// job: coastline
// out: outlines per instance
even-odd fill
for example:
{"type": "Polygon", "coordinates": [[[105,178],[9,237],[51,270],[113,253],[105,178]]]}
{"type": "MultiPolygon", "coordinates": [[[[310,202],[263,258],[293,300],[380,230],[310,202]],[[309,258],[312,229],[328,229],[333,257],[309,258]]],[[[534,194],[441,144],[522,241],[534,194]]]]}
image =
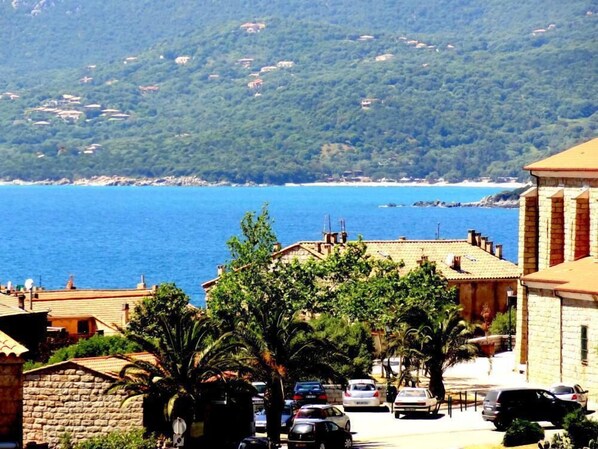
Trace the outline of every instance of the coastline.
{"type": "MultiPolygon", "coordinates": [[[[133,178],[116,176],[97,176],[97,177],[78,179],[73,181],[66,179],[57,180],[27,181],[18,179],[9,181],[0,180],[0,186],[25,186],[40,185],[108,187],[113,186],[135,186],[139,187],[148,186],[193,187],[267,187],[275,185],[250,183],[242,184],[227,182],[209,182],[196,177],[133,178]]],[[[280,185],[286,187],[451,187],[498,188],[506,190],[511,190],[523,187],[530,183],[512,182],[467,181],[466,180],[458,183],[438,182],[434,183],[428,182],[403,182],[381,181],[337,181],[329,182],[325,181],[306,183],[287,183],[280,185]]]]}

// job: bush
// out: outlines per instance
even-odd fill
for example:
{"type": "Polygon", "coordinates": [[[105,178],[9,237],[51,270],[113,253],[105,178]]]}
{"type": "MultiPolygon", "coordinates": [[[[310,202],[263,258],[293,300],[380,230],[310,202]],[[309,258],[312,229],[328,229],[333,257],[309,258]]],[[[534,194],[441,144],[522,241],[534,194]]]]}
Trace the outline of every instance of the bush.
{"type": "Polygon", "coordinates": [[[48,364],[52,364],[80,357],[90,357],[110,355],[121,353],[129,353],[138,351],[139,347],[134,343],[124,337],[119,335],[109,336],[102,336],[97,334],[87,339],[80,339],[77,343],[57,350],[49,359],[48,364]]]}
{"type": "Polygon", "coordinates": [[[544,438],[544,431],[539,424],[516,418],[506,431],[503,440],[503,445],[506,447],[512,447],[527,444],[536,443],[544,438]]]}
{"type": "MultiPolygon", "coordinates": [[[[490,334],[495,335],[509,335],[509,312],[503,312],[505,313],[498,312],[490,325],[489,330],[490,334]]],[[[511,318],[511,334],[515,336],[516,322],[516,312],[514,308],[510,308],[511,318]]]]}
{"type": "Polygon", "coordinates": [[[139,429],[140,430],[122,431],[117,431],[93,438],[82,442],[76,445],[76,449],[155,449],[157,444],[155,437],[144,437],[143,430],[139,429]]]}
{"type": "Polygon", "coordinates": [[[581,448],[589,445],[590,440],[598,440],[598,422],[590,420],[586,416],[584,411],[580,409],[574,412],[567,414],[564,420],[563,427],[573,446],[581,448]]]}

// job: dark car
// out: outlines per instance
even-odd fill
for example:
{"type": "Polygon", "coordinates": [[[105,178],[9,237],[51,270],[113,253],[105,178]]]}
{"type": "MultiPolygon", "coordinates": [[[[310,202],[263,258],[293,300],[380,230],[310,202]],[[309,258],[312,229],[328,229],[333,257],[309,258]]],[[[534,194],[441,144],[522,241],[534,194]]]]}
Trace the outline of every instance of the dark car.
{"type": "Polygon", "coordinates": [[[268,438],[251,436],[252,437],[247,437],[242,440],[239,444],[237,449],[269,449],[270,447],[268,438]]]}
{"type": "Polygon", "coordinates": [[[557,427],[561,426],[565,415],[581,407],[579,403],[559,399],[555,395],[544,389],[526,388],[491,389],[484,398],[482,414],[483,419],[492,422],[499,431],[507,428],[515,418],[524,419],[530,421],[549,421],[557,427]]]}
{"type": "Polygon", "coordinates": [[[327,395],[320,381],[300,381],[295,384],[292,398],[298,405],[309,404],[325,404],[328,400],[327,395]]]}
{"type": "MultiPolygon", "coordinates": [[[[281,418],[281,430],[285,433],[289,428],[291,423],[294,415],[297,409],[295,402],[291,400],[285,400],[285,403],[283,407],[281,418]]],[[[267,425],[267,421],[265,409],[263,409],[255,414],[255,427],[257,432],[265,432],[267,425]]]]}
{"type": "Polygon", "coordinates": [[[352,438],[351,433],[332,422],[323,420],[312,420],[314,421],[298,422],[294,424],[288,434],[288,449],[318,449],[322,448],[331,449],[348,449],[352,447],[352,438]]]}

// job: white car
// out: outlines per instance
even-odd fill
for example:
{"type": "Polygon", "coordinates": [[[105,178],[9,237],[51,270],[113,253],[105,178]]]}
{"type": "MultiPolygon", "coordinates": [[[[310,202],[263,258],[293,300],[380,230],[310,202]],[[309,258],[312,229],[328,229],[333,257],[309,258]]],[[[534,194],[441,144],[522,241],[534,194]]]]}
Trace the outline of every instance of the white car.
{"type": "Polygon", "coordinates": [[[588,391],[583,389],[579,384],[555,384],[549,388],[549,391],[553,393],[557,397],[564,400],[568,400],[577,402],[581,405],[584,410],[587,410],[588,396],[588,391]]]}
{"type": "Polygon", "coordinates": [[[433,413],[437,413],[438,411],[439,403],[438,398],[434,397],[429,389],[425,388],[414,388],[406,387],[399,391],[396,397],[393,405],[395,418],[399,418],[401,414],[409,414],[418,412],[433,413]]]}
{"type": "Polygon", "coordinates": [[[316,420],[324,420],[333,422],[345,430],[350,431],[351,425],[349,417],[338,408],[329,404],[311,404],[302,406],[295,414],[293,418],[293,424],[303,422],[310,422],[316,420]]]}
{"type": "Polygon", "coordinates": [[[378,407],[382,402],[382,398],[379,390],[378,390],[374,381],[370,379],[353,379],[355,380],[350,380],[346,389],[343,394],[342,404],[345,410],[347,411],[352,408],[361,407],[378,407]]]}

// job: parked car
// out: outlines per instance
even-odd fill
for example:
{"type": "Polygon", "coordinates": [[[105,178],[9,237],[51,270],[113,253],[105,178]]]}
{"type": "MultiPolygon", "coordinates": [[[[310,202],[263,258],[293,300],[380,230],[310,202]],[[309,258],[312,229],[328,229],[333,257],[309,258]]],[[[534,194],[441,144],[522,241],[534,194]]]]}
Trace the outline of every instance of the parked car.
{"type": "Polygon", "coordinates": [[[350,431],[351,425],[349,417],[338,408],[332,405],[326,404],[311,404],[309,405],[305,405],[298,409],[292,419],[293,424],[299,422],[314,420],[325,420],[333,422],[348,431],[350,431]]]}
{"type": "Polygon", "coordinates": [[[330,449],[348,449],[352,447],[352,437],[350,433],[333,422],[321,420],[295,422],[288,434],[288,449],[319,449],[323,448],[330,449]]]}
{"type": "Polygon", "coordinates": [[[257,393],[252,397],[252,401],[255,413],[264,408],[264,395],[266,387],[266,382],[256,381],[252,382],[252,386],[256,389],[257,393]]]}
{"type": "Polygon", "coordinates": [[[370,379],[354,379],[349,381],[348,385],[343,394],[343,398],[342,402],[343,406],[346,411],[352,408],[361,407],[378,407],[382,402],[382,398],[379,390],[378,390],[374,381],[370,379]]]}
{"type": "Polygon", "coordinates": [[[556,397],[560,399],[578,402],[585,411],[587,411],[588,395],[588,391],[583,389],[579,384],[555,384],[549,388],[549,391],[555,395],[556,397]]]}
{"type": "Polygon", "coordinates": [[[491,390],[484,397],[482,415],[484,420],[493,422],[497,430],[505,430],[515,418],[524,419],[530,421],[549,421],[556,426],[561,426],[565,415],[582,407],[579,403],[560,399],[545,389],[527,388],[504,388],[491,390]]]}
{"type": "MultiPolygon", "coordinates": [[[[296,411],[297,407],[293,400],[285,400],[283,411],[281,417],[281,428],[283,432],[287,432],[290,427],[291,422],[294,415],[296,411]]],[[[255,414],[255,427],[257,432],[265,432],[266,430],[267,420],[265,410],[264,408],[255,414]]]]}
{"type": "Polygon", "coordinates": [[[429,389],[416,387],[405,387],[399,391],[395,399],[393,406],[395,418],[399,418],[401,414],[408,414],[422,412],[430,414],[438,412],[439,404],[438,398],[434,396],[429,389]]]}
{"type": "Polygon", "coordinates": [[[251,436],[252,437],[247,437],[242,440],[239,444],[237,449],[269,449],[269,443],[268,438],[251,436]]]}
{"type": "Polygon", "coordinates": [[[320,381],[300,381],[295,383],[292,399],[301,405],[304,404],[325,404],[328,400],[327,395],[320,381]]]}

